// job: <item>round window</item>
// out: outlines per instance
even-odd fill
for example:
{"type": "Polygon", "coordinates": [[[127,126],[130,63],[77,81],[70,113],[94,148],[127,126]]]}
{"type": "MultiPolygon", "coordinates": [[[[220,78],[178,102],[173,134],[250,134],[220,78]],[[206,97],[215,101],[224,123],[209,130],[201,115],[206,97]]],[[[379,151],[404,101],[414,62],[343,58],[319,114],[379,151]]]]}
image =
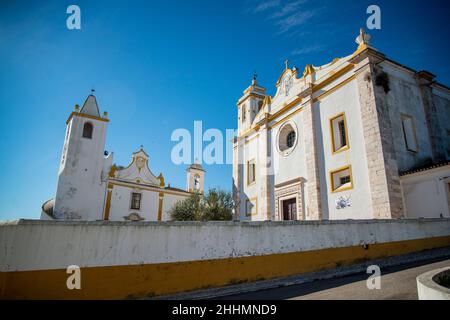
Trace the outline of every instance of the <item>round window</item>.
{"type": "Polygon", "coordinates": [[[290,122],[288,122],[281,127],[278,134],[278,149],[281,154],[285,156],[286,156],[295,148],[297,141],[297,133],[296,128],[294,124],[290,122]]]}

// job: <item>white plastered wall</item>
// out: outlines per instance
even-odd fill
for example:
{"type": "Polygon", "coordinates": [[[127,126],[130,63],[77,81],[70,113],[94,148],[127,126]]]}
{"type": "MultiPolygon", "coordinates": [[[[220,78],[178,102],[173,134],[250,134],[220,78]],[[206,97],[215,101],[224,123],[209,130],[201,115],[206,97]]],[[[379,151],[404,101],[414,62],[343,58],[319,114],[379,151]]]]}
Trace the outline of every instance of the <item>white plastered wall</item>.
{"type": "Polygon", "coordinates": [[[450,217],[450,212],[449,208],[450,202],[450,186],[450,165],[447,166],[426,171],[403,176],[400,178],[404,200],[405,210],[407,218],[438,218],[442,215],[444,217],[450,217]]]}
{"type": "MultiPolygon", "coordinates": [[[[332,93],[317,102],[314,106],[318,111],[317,116],[320,120],[320,132],[317,133],[319,144],[318,150],[321,179],[321,185],[322,207],[324,211],[324,216],[331,220],[348,219],[372,219],[372,214],[369,179],[364,137],[362,125],[357,83],[355,79],[348,83],[332,93]],[[333,153],[332,148],[332,140],[330,126],[330,119],[344,111],[346,120],[349,149],[337,153],[333,153]],[[330,172],[350,165],[351,167],[353,188],[339,192],[332,192],[331,187],[331,183],[330,172]],[[336,200],[341,197],[350,202],[350,206],[341,209],[337,209],[336,204],[336,200]]],[[[336,83],[332,83],[328,86],[332,87],[336,83]]],[[[324,91],[329,89],[325,86],[324,91]]],[[[337,79],[340,82],[344,79],[337,79]]]]}

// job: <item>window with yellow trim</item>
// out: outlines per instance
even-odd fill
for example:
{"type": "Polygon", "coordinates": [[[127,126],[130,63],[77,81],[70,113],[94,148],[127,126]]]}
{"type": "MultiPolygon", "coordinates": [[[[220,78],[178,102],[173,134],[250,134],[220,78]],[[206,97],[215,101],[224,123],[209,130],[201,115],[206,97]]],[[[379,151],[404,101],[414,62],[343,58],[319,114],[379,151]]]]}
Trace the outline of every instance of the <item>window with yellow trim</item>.
{"type": "Polygon", "coordinates": [[[255,182],[256,180],[256,166],[254,158],[253,160],[249,160],[247,163],[247,184],[249,185],[255,182]]]}
{"type": "Polygon", "coordinates": [[[353,188],[352,174],[351,170],[351,166],[348,166],[335,170],[330,173],[331,183],[331,188],[332,192],[337,192],[347,190],[353,188]]]}
{"type": "Polygon", "coordinates": [[[337,152],[345,150],[349,148],[348,134],[346,121],[344,112],[330,119],[331,134],[332,144],[332,151],[337,152]]]}

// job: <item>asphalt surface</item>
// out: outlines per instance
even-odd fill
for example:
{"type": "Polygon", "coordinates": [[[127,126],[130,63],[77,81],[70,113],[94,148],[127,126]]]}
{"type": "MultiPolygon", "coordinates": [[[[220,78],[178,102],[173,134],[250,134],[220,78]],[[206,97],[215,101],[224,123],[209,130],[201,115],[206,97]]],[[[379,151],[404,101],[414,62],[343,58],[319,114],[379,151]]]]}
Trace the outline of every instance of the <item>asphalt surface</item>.
{"type": "Polygon", "coordinates": [[[298,300],[418,300],[417,292],[416,277],[421,274],[434,269],[450,266],[450,259],[446,258],[441,258],[415,263],[404,264],[400,266],[381,268],[381,289],[377,289],[369,290],[366,285],[369,274],[363,273],[336,278],[332,279],[320,280],[308,283],[252,292],[221,297],[215,299],[234,300],[279,300],[283,299],[298,300]]]}

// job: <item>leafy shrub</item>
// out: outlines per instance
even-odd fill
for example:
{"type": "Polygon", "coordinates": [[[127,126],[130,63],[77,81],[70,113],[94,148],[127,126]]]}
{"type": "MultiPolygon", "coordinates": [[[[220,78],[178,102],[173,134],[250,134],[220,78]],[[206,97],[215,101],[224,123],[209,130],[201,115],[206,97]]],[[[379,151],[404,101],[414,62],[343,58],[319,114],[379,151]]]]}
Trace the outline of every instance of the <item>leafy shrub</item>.
{"type": "Polygon", "coordinates": [[[233,210],[233,203],[232,196],[230,192],[218,189],[210,189],[206,195],[203,195],[198,193],[194,193],[189,197],[176,203],[169,212],[172,220],[175,221],[230,221],[233,217],[232,208],[233,210]]]}

